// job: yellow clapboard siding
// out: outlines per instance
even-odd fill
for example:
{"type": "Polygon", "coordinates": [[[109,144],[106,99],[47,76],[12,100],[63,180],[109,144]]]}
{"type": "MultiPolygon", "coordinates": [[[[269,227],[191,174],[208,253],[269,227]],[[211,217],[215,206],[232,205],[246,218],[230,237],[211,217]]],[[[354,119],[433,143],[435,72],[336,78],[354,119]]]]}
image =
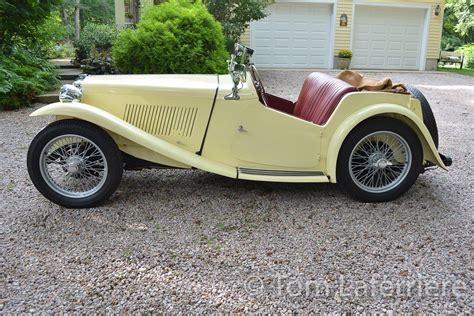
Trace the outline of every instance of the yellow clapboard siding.
{"type": "MultiPolygon", "coordinates": [[[[442,31],[443,15],[442,13],[438,17],[434,15],[434,10],[437,5],[441,5],[441,12],[443,11],[444,4],[442,0],[414,0],[409,2],[388,0],[367,0],[366,3],[374,2],[375,3],[393,3],[398,5],[415,6],[422,4],[425,5],[431,5],[432,9],[432,12],[429,23],[429,30],[427,48],[427,58],[438,58],[440,49],[441,37],[442,31]]],[[[349,48],[351,44],[351,34],[353,22],[353,0],[339,0],[336,9],[336,15],[337,19],[344,13],[348,16],[348,27],[340,27],[337,20],[334,51],[335,55],[341,49],[349,48]]]]}
{"type": "MultiPolygon", "coordinates": [[[[429,34],[428,41],[427,58],[438,58],[440,50],[442,33],[443,19],[443,13],[437,16],[433,15],[430,20],[429,34]]],[[[443,12],[444,10],[440,11],[443,12]]]]}
{"type": "Polygon", "coordinates": [[[339,0],[336,5],[336,22],[335,39],[334,54],[337,55],[338,51],[342,49],[349,49],[351,41],[351,32],[353,20],[353,4],[352,0],[339,0]],[[339,24],[339,18],[342,14],[346,14],[348,18],[348,23],[346,27],[341,27],[339,24]]]}
{"type": "MultiPolygon", "coordinates": [[[[427,50],[427,58],[438,58],[440,49],[442,31],[444,2],[443,0],[419,0],[405,1],[383,0],[366,0],[362,3],[380,3],[401,5],[409,7],[412,6],[431,6],[431,14],[429,24],[427,50]],[[441,13],[438,17],[433,13],[437,5],[441,5],[441,13]]],[[[337,23],[336,27],[334,53],[336,54],[340,49],[349,48],[351,44],[351,33],[353,21],[353,0],[340,0],[337,2],[336,13],[337,23]],[[348,17],[348,27],[339,27],[339,18],[342,14],[346,14],[348,17]]],[[[361,3],[361,1],[355,3],[361,3]]]]}

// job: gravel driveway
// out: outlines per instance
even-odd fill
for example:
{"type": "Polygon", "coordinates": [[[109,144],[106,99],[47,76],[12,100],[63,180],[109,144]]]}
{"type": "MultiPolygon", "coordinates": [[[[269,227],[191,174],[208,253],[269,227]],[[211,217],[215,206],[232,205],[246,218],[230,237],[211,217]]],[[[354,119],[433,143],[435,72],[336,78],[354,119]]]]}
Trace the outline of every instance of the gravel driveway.
{"type": "MultiPolygon", "coordinates": [[[[473,134],[474,78],[452,74],[424,73],[392,73],[394,81],[418,85],[431,102],[440,128],[440,151],[453,156],[454,163],[449,172],[435,170],[422,174],[412,189],[396,202],[380,204],[358,203],[346,197],[333,185],[259,183],[233,180],[199,171],[158,171],[125,172],[120,189],[107,204],[100,208],[80,210],[67,210],[49,202],[38,193],[30,182],[24,165],[28,144],[48,119],[27,117],[33,108],[0,114],[0,199],[2,238],[2,312],[118,312],[233,312],[362,312],[379,311],[456,313],[473,311],[473,296],[473,134]]],[[[295,99],[307,72],[268,71],[262,73],[270,92],[295,99]]],[[[376,78],[387,74],[375,73],[376,78]]]]}

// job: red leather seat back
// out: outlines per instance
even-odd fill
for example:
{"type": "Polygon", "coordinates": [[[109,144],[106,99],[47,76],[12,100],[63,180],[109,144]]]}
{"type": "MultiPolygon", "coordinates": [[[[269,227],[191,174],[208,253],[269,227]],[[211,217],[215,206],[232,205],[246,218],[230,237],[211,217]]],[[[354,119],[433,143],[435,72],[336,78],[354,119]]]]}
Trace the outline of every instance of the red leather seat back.
{"type": "Polygon", "coordinates": [[[351,85],[341,80],[322,73],[311,73],[305,80],[294,109],[293,115],[305,120],[310,121],[319,125],[324,125],[332,114],[344,95],[348,93],[357,91],[357,89],[351,85]]]}

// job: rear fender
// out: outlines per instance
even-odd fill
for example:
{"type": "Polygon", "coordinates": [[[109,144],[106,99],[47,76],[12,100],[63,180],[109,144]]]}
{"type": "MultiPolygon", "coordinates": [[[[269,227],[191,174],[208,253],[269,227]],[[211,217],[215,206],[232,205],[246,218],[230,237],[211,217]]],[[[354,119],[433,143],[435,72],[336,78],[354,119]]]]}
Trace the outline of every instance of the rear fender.
{"type": "Polygon", "coordinates": [[[80,102],[64,103],[58,102],[43,107],[32,113],[31,116],[42,116],[51,115],[71,118],[75,118],[90,122],[110,132],[114,133],[150,150],[183,164],[231,178],[237,178],[237,173],[236,168],[217,162],[208,159],[183,149],[143,131],[111,114],[98,108],[80,102]]]}
{"type": "Polygon", "coordinates": [[[447,169],[440,156],[437,150],[431,135],[422,120],[416,114],[406,107],[394,104],[376,104],[364,108],[350,115],[336,130],[332,136],[328,146],[327,155],[327,162],[326,166],[327,174],[330,178],[331,182],[336,183],[336,171],[338,155],[341,147],[348,134],[360,123],[370,118],[378,116],[387,116],[396,118],[402,121],[412,128],[419,138],[423,148],[424,160],[429,160],[445,170],[447,169]]]}

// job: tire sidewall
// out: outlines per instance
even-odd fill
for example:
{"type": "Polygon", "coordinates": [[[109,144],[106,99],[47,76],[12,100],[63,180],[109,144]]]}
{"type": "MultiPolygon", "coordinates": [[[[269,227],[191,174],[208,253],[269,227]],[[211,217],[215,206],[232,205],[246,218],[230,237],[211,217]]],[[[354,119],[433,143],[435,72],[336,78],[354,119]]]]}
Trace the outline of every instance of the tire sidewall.
{"type": "Polygon", "coordinates": [[[96,206],[102,202],[114,192],[121,180],[123,168],[122,156],[115,143],[108,134],[93,124],[77,120],[62,120],[53,123],[45,127],[36,135],[31,144],[28,151],[27,162],[28,171],[31,179],[36,188],[48,199],[56,204],[70,208],[79,208],[96,206]],[[66,134],[72,134],[84,137],[95,143],[102,151],[107,162],[107,173],[105,182],[99,190],[90,196],[82,198],[72,198],[64,196],[52,189],[46,182],[40,170],[40,156],[45,146],[53,139],[66,134]]]}
{"type": "Polygon", "coordinates": [[[421,107],[422,109],[423,121],[425,125],[429,131],[434,143],[436,148],[440,147],[439,146],[439,133],[435,117],[431,107],[428,101],[424,95],[420,90],[413,86],[410,85],[406,87],[410,93],[416,98],[420,101],[421,107]]]}
{"type": "Polygon", "coordinates": [[[358,125],[346,138],[341,147],[338,158],[336,174],[337,178],[337,182],[344,191],[353,197],[363,202],[382,202],[396,199],[408,190],[416,180],[421,170],[423,156],[421,143],[418,137],[409,126],[398,120],[391,118],[380,117],[367,120],[358,125]],[[388,191],[380,193],[367,192],[357,185],[352,178],[348,167],[351,154],[354,148],[363,138],[372,133],[383,131],[388,131],[396,134],[406,141],[411,150],[412,162],[410,169],[404,179],[394,188],[388,191]]]}

